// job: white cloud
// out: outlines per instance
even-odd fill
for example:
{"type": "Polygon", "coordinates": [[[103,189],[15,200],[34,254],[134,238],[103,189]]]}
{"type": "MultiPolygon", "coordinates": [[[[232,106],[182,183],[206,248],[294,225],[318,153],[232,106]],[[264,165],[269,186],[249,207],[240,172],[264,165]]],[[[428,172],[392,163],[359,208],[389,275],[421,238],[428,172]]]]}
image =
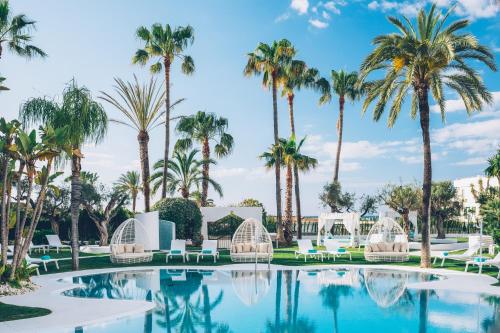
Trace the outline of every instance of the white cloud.
{"type": "Polygon", "coordinates": [[[483,139],[500,140],[500,119],[495,118],[483,121],[479,121],[464,123],[457,123],[446,126],[443,128],[432,131],[432,136],[434,142],[441,143],[450,143],[454,141],[469,139],[483,139]]]}
{"type": "Polygon", "coordinates": [[[328,27],[330,25],[326,22],[322,21],[318,19],[309,19],[309,23],[314,27],[320,29],[324,29],[328,27]]]}
{"type": "Polygon", "coordinates": [[[330,13],[329,15],[328,12],[324,11],[322,13],[322,17],[327,20],[329,20],[331,17],[330,13]]]}
{"type": "Polygon", "coordinates": [[[290,7],[294,10],[300,15],[306,14],[308,10],[309,5],[309,1],[307,0],[292,0],[290,7]]]}
{"type": "Polygon", "coordinates": [[[368,6],[369,9],[374,10],[378,9],[380,5],[379,4],[377,1],[373,1],[369,3],[368,6]]]}
{"type": "MultiPolygon", "coordinates": [[[[452,112],[465,111],[465,106],[461,98],[456,99],[449,99],[445,101],[445,108],[446,112],[452,112]]],[[[478,114],[485,112],[493,112],[495,111],[500,112],[500,90],[492,92],[493,101],[491,105],[485,105],[482,112],[478,114]]],[[[431,111],[438,113],[440,112],[439,106],[437,104],[431,106],[431,111]]]]}
{"type": "Polygon", "coordinates": [[[290,13],[286,12],[288,13],[284,13],[277,17],[275,20],[276,23],[282,22],[288,20],[290,17],[290,13]]]}
{"type": "Polygon", "coordinates": [[[454,163],[454,165],[461,166],[470,166],[481,165],[486,163],[487,157],[472,157],[474,158],[470,158],[454,163]]]}

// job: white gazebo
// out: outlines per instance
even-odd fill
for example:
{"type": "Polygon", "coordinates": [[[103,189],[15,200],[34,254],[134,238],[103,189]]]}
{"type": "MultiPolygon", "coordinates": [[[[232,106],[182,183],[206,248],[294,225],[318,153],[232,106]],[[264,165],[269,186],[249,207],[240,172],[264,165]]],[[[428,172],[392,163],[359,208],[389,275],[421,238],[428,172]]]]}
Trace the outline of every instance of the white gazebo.
{"type": "Polygon", "coordinates": [[[341,221],[346,229],[350,234],[350,245],[353,246],[356,240],[356,237],[359,236],[360,221],[360,217],[359,213],[353,212],[346,213],[321,213],[318,219],[317,242],[318,245],[322,243],[322,240],[334,238],[330,231],[334,225],[336,221],[341,221]],[[324,232],[323,238],[322,236],[322,232],[324,232]]]}

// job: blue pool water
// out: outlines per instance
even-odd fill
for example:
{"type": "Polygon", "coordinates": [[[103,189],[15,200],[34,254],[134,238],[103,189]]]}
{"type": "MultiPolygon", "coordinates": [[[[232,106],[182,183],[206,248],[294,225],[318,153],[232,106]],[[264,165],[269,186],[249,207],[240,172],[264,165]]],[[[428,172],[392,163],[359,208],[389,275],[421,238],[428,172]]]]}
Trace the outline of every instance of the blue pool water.
{"type": "Polygon", "coordinates": [[[75,332],[83,333],[180,332],[206,332],[219,333],[240,332],[287,333],[318,332],[416,332],[420,333],[449,332],[500,332],[500,298],[483,295],[451,291],[415,290],[406,287],[412,283],[433,280],[439,277],[426,274],[377,269],[352,269],[348,270],[317,270],[251,271],[145,270],[103,274],[74,278],[74,282],[84,285],[65,292],[66,296],[101,298],[149,300],[155,304],[155,310],[141,315],[124,318],[100,325],[76,328],[75,332]]]}

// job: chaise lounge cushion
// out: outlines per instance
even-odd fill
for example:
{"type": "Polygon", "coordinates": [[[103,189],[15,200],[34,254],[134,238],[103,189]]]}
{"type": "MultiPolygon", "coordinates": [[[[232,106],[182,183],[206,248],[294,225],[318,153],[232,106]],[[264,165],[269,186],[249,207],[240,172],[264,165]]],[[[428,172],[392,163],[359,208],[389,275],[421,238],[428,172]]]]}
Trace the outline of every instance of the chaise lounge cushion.
{"type": "Polygon", "coordinates": [[[134,253],[134,245],[136,244],[124,244],[124,252],[127,253],[134,253]]]}
{"type": "Polygon", "coordinates": [[[121,254],[125,252],[123,244],[113,244],[115,245],[111,245],[111,250],[112,254],[116,255],[121,254]]]}
{"type": "Polygon", "coordinates": [[[144,245],[142,244],[135,244],[133,252],[136,253],[144,253],[144,245]]]}

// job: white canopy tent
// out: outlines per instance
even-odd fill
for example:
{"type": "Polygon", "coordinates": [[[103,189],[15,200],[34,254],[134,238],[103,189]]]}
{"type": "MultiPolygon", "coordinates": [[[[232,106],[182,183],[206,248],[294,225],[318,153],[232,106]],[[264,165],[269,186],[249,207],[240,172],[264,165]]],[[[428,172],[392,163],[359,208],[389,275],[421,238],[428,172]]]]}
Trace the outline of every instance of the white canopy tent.
{"type": "Polygon", "coordinates": [[[355,240],[359,233],[360,223],[360,214],[355,212],[351,212],[347,213],[321,213],[318,219],[317,242],[318,246],[322,242],[321,233],[324,229],[323,239],[329,239],[334,238],[330,231],[334,225],[336,221],[341,221],[346,229],[350,234],[350,245],[353,246],[355,242],[355,240]]]}

